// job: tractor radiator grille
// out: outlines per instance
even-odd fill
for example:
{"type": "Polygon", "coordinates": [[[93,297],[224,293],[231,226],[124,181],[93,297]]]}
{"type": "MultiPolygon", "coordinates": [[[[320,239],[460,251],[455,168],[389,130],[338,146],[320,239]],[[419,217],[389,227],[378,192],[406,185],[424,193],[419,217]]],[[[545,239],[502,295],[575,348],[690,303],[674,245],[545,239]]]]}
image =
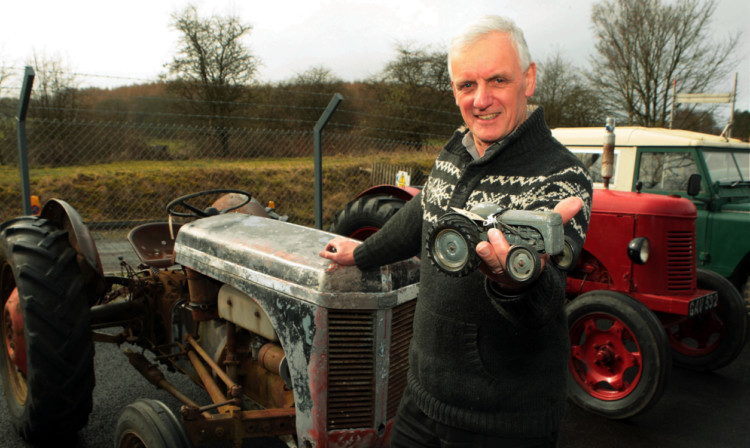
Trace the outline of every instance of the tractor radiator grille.
{"type": "Polygon", "coordinates": [[[695,269],[694,238],[693,233],[689,231],[671,231],[667,233],[667,287],[669,291],[680,292],[689,292],[694,288],[695,282],[695,269]]]}
{"type": "Polygon", "coordinates": [[[390,367],[388,386],[387,405],[386,417],[389,419],[395,416],[402,395],[406,385],[408,365],[408,350],[412,334],[412,325],[416,303],[416,299],[394,308],[393,312],[391,332],[390,367]]]}
{"type": "MultiPolygon", "coordinates": [[[[375,420],[376,381],[375,376],[376,332],[376,311],[351,311],[329,310],[328,319],[329,356],[328,361],[328,430],[371,427],[375,420]]],[[[393,309],[390,319],[391,333],[389,356],[389,370],[387,392],[386,419],[394,417],[406,384],[406,375],[408,368],[408,349],[412,334],[412,324],[417,301],[413,300],[393,309]]]]}
{"type": "Polygon", "coordinates": [[[329,310],[329,359],[328,402],[328,429],[337,429],[368,427],[372,426],[374,419],[374,408],[375,386],[374,382],[375,326],[375,311],[339,311],[329,310]]]}

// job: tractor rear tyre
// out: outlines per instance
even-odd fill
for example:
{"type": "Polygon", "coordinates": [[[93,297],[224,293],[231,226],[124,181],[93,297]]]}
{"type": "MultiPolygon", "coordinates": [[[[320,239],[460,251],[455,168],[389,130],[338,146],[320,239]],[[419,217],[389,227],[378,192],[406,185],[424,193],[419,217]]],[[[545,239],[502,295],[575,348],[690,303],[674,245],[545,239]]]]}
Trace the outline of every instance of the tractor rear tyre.
{"type": "Polygon", "coordinates": [[[566,306],[571,344],[570,373],[568,383],[568,395],[572,402],[587,411],[612,419],[625,419],[644,412],[656,403],[663,393],[671,370],[671,359],[667,338],[659,320],[646,306],[627,295],[613,291],[602,290],[589,292],[574,299],[566,306]]]}
{"type": "Polygon", "coordinates": [[[376,232],[405,204],[405,200],[388,195],[373,195],[359,197],[350,202],[340,211],[336,215],[330,232],[363,241],[376,232]]]}
{"type": "Polygon", "coordinates": [[[722,276],[712,271],[698,268],[697,273],[698,288],[717,291],[718,295],[718,307],[693,317],[686,317],[673,324],[665,325],[672,351],[672,355],[675,365],[693,370],[704,371],[712,371],[728,365],[737,358],[745,346],[747,335],[747,315],[743,298],[731,282],[722,276]]]}
{"type": "Polygon", "coordinates": [[[92,408],[92,393],[94,386],[94,349],[90,325],[89,292],[76,260],[77,253],[70,245],[67,231],[60,229],[47,220],[35,217],[21,217],[5,223],[0,228],[0,298],[2,342],[0,346],[2,353],[0,371],[11,422],[23,438],[34,443],[54,441],[57,446],[72,438],[78,430],[85,426],[92,408]]]}
{"type": "Polygon", "coordinates": [[[169,408],[162,402],[150,399],[139,399],[124,408],[117,421],[115,435],[115,448],[189,448],[193,446],[184,428],[169,408]]]}

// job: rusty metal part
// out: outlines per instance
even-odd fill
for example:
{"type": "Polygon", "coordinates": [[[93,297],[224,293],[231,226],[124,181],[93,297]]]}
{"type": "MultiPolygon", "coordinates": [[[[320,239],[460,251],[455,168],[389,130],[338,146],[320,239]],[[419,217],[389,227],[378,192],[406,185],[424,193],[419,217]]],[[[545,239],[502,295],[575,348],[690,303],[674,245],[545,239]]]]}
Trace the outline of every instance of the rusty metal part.
{"type": "Polygon", "coordinates": [[[209,278],[192,269],[185,268],[188,283],[190,299],[188,307],[192,312],[193,318],[196,322],[212,320],[218,319],[217,301],[218,299],[218,286],[209,278]]]}
{"type": "Polygon", "coordinates": [[[3,333],[6,352],[12,363],[25,375],[27,375],[27,367],[26,348],[22,310],[17,287],[14,288],[6,302],[3,311],[3,333]]]}
{"type": "Polygon", "coordinates": [[[601,174],[603,181],[604,189],[608,189],[610,180],[613,175],[614,147],[615,145],[615,135],[614,131],[615,127],[615,118],[608,117],[606,121],[606,130],[603,148],[601,167],[601,174]]]}
{"type": "Polygon", "coordinates": [[[284,360],[285,354],[281,346],[273,343],[267,343],[261,347],[258,353],[258,360],[265,368],[274,373],[280,374],[282,361],[284,360]]]}
{"type": "Polygon", "coordinates": [[[226,324],[226,340],[225,349],[226,355],[224,361],[224,366],[225,364],[227,374],[232,381],[236,383],[237,381],[237,369],[239,365],[239,361],[237,356],[236,341],[236,327],[234,323],[227,321],[226,324]]]}
{"type": "Polygon", "coordinates": [[[92,340],[95,342],[113,343],[118,345],[124,343],[127,339],[127,335],[123,332],[113,335],[111,334],[94,331],[92,333],[92,340]]]}
{"type": "Polygon", "coordinates": [[[91,308],[91,324],[93,329],[110,327],[136,319],[141,318],[145,316],[145,306],[141,303],[128,300],[126,301],[114,302],[101,305],[96,305],[91,308]]]}
{"type": "Polygon", "coordinates": [[[243,373],[243,383],[245,395],[255,402],[266,408],[282,408],[289,407],[294,405],[294,393],[281,376],[266,369],[260,362],[248,357],[242,363],[240,369],[243,373]]]}
{"type": "Polygon", "coordinates": [[[233,381],[224,370],[220,368],[216,362],[212,359],[192,336],[188,335],[187,337],[187,341],[200,356],[209,366],[219,378],[223,381],[232,397],[237,398],[242,395],[242,387],[233,381]]]}
{"type": "MultiPolygon", "coordinates": [[[[204,387],[214,403],[224,403],[228,401],[226,397],[222,392],[210,373],[206,368],[197,354],[193,351],[188,351],[187,355],[193,367],[199,375],[204,387]]],[[[233,413],[240,410],[239,406],[233,405],[223,405],[219,407],[219,413],[233,413]]]]}
{"type": "Polygon", "coordinates": [[[208,441],[234,441],[237,447],[245,438],[270,437],[291,434],[296,434],[296,413],[294,408],[256,410],[244,411],[231,414],[212,414],[208,417],[201,418],[195,414],[193,410],[184,407],[181,411],[183,424],[194,445],[198,446],[208,441]]]}
{"type": "MultiPolygon", "coordinates": [[[[161,292],[156,297],[154,307],[157,311],[164,329],[166,329],[167,335],[166,340],[169,342],[182,342],[182,336],[173,334],[173,318],[174,320],[173,312],[179,312],[184,311],[176,308],[182,302],[187,300],[186,275],[182,271],[176,270],[163,270],[158,273],[157,279],[161,284],[161,292]]],[[[183,316],[182,323],[186,325],[186,331],[192,331],[193,329],[188,320],[188,316],[183,316]]]]}
{"type": "Polygon", "coordinates": [[[142,355],[128,350],[124,350],[130,362],[143,377],[159,388],[163,389],[172,395],[182,403],[190,407],[199,408],[198,404],[189,398],[173,385],[167,381],[160,369],[155,365],[151,363],[142,355]]]}

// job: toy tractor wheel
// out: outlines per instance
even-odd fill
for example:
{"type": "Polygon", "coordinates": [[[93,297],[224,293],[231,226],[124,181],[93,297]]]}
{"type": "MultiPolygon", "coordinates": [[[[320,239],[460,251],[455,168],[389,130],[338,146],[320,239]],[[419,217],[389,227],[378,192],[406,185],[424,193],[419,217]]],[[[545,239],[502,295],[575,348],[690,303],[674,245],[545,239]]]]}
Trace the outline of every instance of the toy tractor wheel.
{"type": "Polygon", "coordinates": [[[427,251],[430,260],[439,270],[446,274],[457,277],[462,277],[476,270],[481,261],[476,251],[476,246],[480,240],[479,230],[474,222],[462,215],[455,213],[449,213],[441,217],[429,233],[427,237],[427,251]]]}
{"type": "Polygon", "coordinates": [[[541,260],[539,255],[536,251],[529,247],[524,245],[514,245],[509,249],[506,259],[506,269],[510,277],[518,283],[528,283],[533,281],[538,277],[541,272],[541,260]]]}
{"type": "Polygon", "coordinates": [[[124,408],[119,417],[116,425],[115,440],[115,448],[188,448],[193,446],[184,428],[169,408],[160,401],[149,399],[139,399],[124,408]]]}
{"type": "Polygon", "coordinates": [[[726,366],[737,358],[745,346],[747,335],[747,316],[743,299],[730,281],[713,271],[697,269],[699,289],[715,290],[718,294],[718,307],[694,317],[686,317],[671,325],[665,325],[672,350],[672,356],[676,365],[694,370],[711,371],[726,366]]]}
{"type": "Polygon", "coordinates": [[[340,211],[336,215],[330,231],[334,233],[363,241],[376,232],[404,205],[405,201],[402,199],[387,195],[362,196],[350,202],[340,211]]]}
{"type": "Polygon", "coordinates": [[[87,289],[67,233],[46,220],[34,217],[22,217],[6,223],[0,231],[0,301],[2,342],[0,346],[2,353],[0,371],[11,421],[22,437],[31,442],[52,441],[58,444],[72,436],[87,423],[92,407],[92,394],[94,386],[94,347],[91,335],[89,299],[87,289]]]}
{"type": "Polygon", "coordinates": [[[571,344],[570,371],[568,386],[568,397],[577,405],[586,410],[608,418],[621,419],[632,417],[646,410],[657,402],[663,393],[671,368],[671,361],[667,338],[658,319],[645,305],[626,295],[612,291],[593,291],[575,298],[566,306],[571,344]]]}
{"type": "Polygon", "coordinates": [[[750,314],[750,275],[748,275],[741,290],[742,295],[747,312],[750,314]]]}

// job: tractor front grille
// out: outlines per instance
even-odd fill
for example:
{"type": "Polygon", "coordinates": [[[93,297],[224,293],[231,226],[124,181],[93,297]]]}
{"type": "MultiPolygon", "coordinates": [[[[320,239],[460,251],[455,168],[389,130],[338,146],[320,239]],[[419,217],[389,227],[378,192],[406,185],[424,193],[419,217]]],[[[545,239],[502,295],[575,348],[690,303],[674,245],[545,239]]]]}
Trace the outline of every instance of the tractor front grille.
{"type": "Polygon", "coordinates": [[[397,410],[407,382],[408,359],[408,351],[413,332],[413,323],[414,313],[416,306],[416,299],[401,305],[393,310],[391,333],[390,357],[389,361],[390,365],[388,388],[386,417],[389,419],[395,416],[397,410]]]}
{"type": "Polygon", "coordinates": [[[692,231],[669,231],[667,234],[667,287],[669,291],[676,292],[691,292],[695,286],[695,271],[694,236],[692,231]]]}
{"type": "Polygon", "coordinates": [[[329,338],[328,429],[345,429],[371,426],[374,420],[375,381],[374,376],[375,334],[375,311],[350,311],[328,310],[329,338]]]}
{"type": "MultiPolygon", "coordinates": [[[[376,349],[378,345],[376,325],[376,311],[328,310],[328,332],[329,346],[328,369],[328,430],[371,427],[375,421],[376,398],[378,385],[375,377],[376,349]]],[[[412,325],[416,301],[412,300],[391,310],[391,316],[385,320],[390,323],[389,370],[387,388],[386,419],[392,418],[395,414],[406,384],[406,373],[408,369],[408,348],[412,335],[412,325]]]]}

